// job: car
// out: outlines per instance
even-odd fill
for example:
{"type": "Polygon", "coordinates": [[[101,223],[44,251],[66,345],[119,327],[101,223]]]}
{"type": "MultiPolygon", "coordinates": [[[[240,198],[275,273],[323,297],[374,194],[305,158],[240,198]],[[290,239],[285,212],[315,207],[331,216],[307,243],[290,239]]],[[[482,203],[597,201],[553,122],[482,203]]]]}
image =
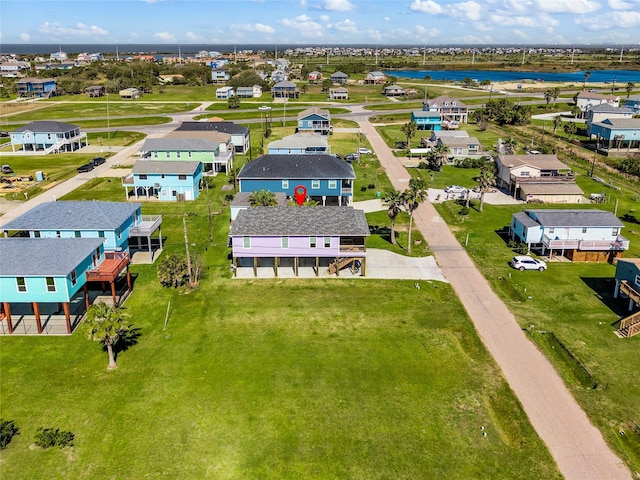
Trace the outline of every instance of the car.
{"type": "Polygon", "coordinates": [[[9,137],[9,132],[7,131],[1,130],[0,133],[0,137],[9,137]]]}
{"type": "Polygon", "coordinates": [[[259,109],[257,110],[262,111],[267,111],[271,110],[271,107],[269,106],[263,105],[257,108],[259,109]]]}
{"type": "Polygon", "coordinates": [[[510,264],[512,267],[521,271],[528,270],[536,270],[543,271],[547,269],[547,265],[544,261],[536,259],[530,256],[522,255],[512,257],[510,264]]]}
{"type": "Polygon", "coordinates": [[[351,154],[345,155],[344,160],[348,162],[356,161],[356,163],[359,159],[359,155],[355,153],[353,153],[351,154]]]}
{"type": "Polygon", "coordinates": [[[14,173],[14,172],[10,166],[6,164],[1,166],[1,172],[4,174],[10,174],[14,173]]]}
{"type": "Polygon", "coordinates": [[[103,157],[96,157],[91,160],[91,164],[95,167],[96,167],[105,163],[106,161],[107,160],[103,157]]]}
{"type": "Polygon", "coordinates": [[[94,166],[92,163],[88,163],[86,164],[81,166],[77,168],[77,172],[80,173],[84,173],[89,172],[93,170],[94,166]]]}
{"type": "Polygon", "coordinates": [[[444,190],[445,193],[449,193],[456,194],[466,193],[468,190],[467,188],[457,185],[448,185],[444,190]]]}
{"type": "MultiPolygon", "coordinates": [[[[485,193],[495,193],[498,191],[497,188],[493,187],[491,187],[487,189],[486,188],[485,193]]],[[[473,192],[477,193],[481,193],[481,190],[479,186],[477,186],[473,188],[473,192]]]]}
{"type": "Polygon", "coordinates": [[[371,154],[373,153],[372,150],[365,148],[359,148],[357,151],[358,154],[371,154]]]}

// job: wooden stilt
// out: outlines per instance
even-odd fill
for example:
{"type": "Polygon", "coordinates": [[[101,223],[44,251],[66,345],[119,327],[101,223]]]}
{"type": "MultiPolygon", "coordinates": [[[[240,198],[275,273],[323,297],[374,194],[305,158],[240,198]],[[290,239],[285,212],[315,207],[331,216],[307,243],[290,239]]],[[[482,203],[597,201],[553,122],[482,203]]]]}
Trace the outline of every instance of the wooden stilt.
{"type": "Polygon", "coordinates": [[[257,257],[253,257],[253,263],[254,277],[257,277],[257,257]]]}
{"type": "Polygon", "coordinates": [[[315,272],[317,278],[319,275],[319,258],[320,257],[316,256],[315,261],[316,259],[315,266],[316,271],[315,272]]]}
{"type": "Polygon", "coordinates": [[[278,257],[275,257],[274,260],[274,272],[276,277],[278,277],[278,257]]]}
{"type": "Polygon", "coordinates": [[[71,329],[70,314],[69,303],[64,301],[63,306],[65,318],[66,321],[67,333],[71,334],[71,329]]]}
{"type": "Polygon", "coordinates": [[[85,301],[85,306],[87,311],[90,307],[90,300],[89,298],[88,287],[86,283],[83,285],[83,289],[85,301]]]}
{"type": "Polygon", "coordinates": [[[336,276],[338,277],[340,276],[339,271],[339,259],[337,256],[335,260],[336,264],[336,276]]]}
{"type": "Polygon", "coordinates": [[[115,280],[111,282],[110,281],[111,286],[111,290],[113,302],[114,307],[115,306],[117,306],[116,297],[116,291],[115,284],[115,280]]]}
{"type": "Polygon", "coordinates": [[[127,282],[128,288],[128,292],[131,292],[132,290],[132,284],[131,273],[128,265],[127,264],[126,270],[127,282]]]}
{"type": "Polygon", "coordinates": [[[361,262],[362,264],[362,276],[366,276],[366,257],[363,257],[361,262]]]}
{"type": "Polygon", "coordinates": [[[12,334],[14,330],[13,327],[11,316],[10,304],[7,302],[3,302],[3,307],[5,319],[7,320],[7,323],[8,333],[12,334]]]}
{"type": "Polygon", "coordinates": [[[33,302],[32,305],[33,311],[35,316],[37,329],[38,334],[41,334],[43,329],[42,328],[41,318],[39,309],[39,305],[37,302],[33,302]]]}

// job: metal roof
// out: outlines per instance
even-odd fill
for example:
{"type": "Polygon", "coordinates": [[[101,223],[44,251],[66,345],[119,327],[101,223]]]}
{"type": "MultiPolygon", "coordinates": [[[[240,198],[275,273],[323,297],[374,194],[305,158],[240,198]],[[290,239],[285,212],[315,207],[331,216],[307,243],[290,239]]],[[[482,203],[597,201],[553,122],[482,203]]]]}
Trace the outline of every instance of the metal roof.
{"type": "Polygon", "coordinates": [[[240,212],[230,230],[230,236],[326,236],[331,235],[368,236],[370,231],[363,211],[343,206],[310,207],[253,207],[240,212]]]}
{"type": "Polygon", "coordinates": [[[355,174],[352,165],[339,159],[332,155],[322,154],[268,154],[245,164],[237,178],[243,179],[355,179],[355,174]]]}
{"type": "Polygon", "coordinates": [[[119,227],[139,209],[142,204],[136,203],[93,201],[57,201],[40,204],[27,212],[4,225],[2,230],[113,230],[119,227]]]}
{"type": "Polygon", "coordinates": [[[0,258],[2,258],[2,267],[0,271],[0,276],[6,277],[27,276],[66,276],[103,243],[104,239],[100,238],[2,238],[0,242],[0,258]]]}
{"type": "Polygon", "coordinates": [[[138,160],[134,165],[132,171],[135,174],[178,174],[193,175],[201,163],[197,161],[164,161],[142,160],[138,160]]]}
{"type": "Polygon", "coordinates": [[[570,210],[554,209],[552,210],[525,210],[525,213],[536,218],[539,223],[545,227],[624,227],[624,224],[611,212],[600,210],[570,210]]]}

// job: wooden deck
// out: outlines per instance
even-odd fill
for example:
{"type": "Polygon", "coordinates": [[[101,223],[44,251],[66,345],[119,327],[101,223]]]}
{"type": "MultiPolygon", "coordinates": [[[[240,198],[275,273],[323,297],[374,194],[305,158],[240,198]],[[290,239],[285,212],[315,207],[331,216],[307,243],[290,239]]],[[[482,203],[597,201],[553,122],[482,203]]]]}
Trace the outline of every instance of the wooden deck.
{"type": "Polygon", "coordinates": [[[130,256],[128,252],[105,252],[105,260],[97,267],[87,272],[87,281],[112,281],[130,264],[130,256]]]}

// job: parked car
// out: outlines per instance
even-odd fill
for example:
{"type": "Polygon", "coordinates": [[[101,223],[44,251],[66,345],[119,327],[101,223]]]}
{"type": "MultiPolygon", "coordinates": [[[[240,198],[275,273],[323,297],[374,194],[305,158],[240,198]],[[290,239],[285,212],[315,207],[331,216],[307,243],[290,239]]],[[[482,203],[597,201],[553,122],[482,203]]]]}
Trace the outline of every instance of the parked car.
{"type": "MultiPolygon", "coordinates": [[[[493,187],[491,187],[487,189],[485,193],[489,193],[488,192],[494,193],[498,191],[497,188],[493,187]]],[[[473,188],[473,192],[477,193],[481,193],[481,190],[479,186],[477,186],[473,188]]]]}
{"type": "Polygon", "coordinates": [[[10,174],[14,173],[14,172],[10,166],[6,164],[1,166],[1,172],[4,174],[10,174]]]}
{"type": "Polygon", "coordinates": [[[512,258],[510,264],[512,267],[521,271],[528,270],[536,270],[543,271],[547,269],[547,265],[544,261],[536,259],[530,256],[520,255],[512,258]]]}
{"type": "Polygon", "coordinates": [[[372,150],[365,148],[359,148],[357,151],[358,154],[371,154],[373,153],[372,150]]]}
{"type": "Polygon", "coordinates": [[[358,161],[359,159],[359,155],[355,153],[350,154],[346,155],[345,154],[344,160],[348,162],[358,161]]]}
{"type": "Polygon", "coordinates": [[[464,187],[457,185],[449,185],[451,186],[447,186],[444,190],[445,193],[449,193],[456,194],[466,193],[468,189],[464,187]]]}
{"type": "Polygon", "coordinates": [[[1,132],[0,130],[0,137],[9,137],[9,132],[7,131],[2,130],[1,132]]]}
{"type": "Polygon", "coordinates": [[[92,159],[91,164],[95,167],[96,167],[105,163],[106,161],[107,160],[103,157],[96,157],[92,159]]]}
{"type": "Polygon", "coordinates": [[[84,173],[89,172],[93,170],[94,166],[92,163],[88,163],[86,164],[81,166],[77,168],[77,172],[80,173],[84,173]]]}

